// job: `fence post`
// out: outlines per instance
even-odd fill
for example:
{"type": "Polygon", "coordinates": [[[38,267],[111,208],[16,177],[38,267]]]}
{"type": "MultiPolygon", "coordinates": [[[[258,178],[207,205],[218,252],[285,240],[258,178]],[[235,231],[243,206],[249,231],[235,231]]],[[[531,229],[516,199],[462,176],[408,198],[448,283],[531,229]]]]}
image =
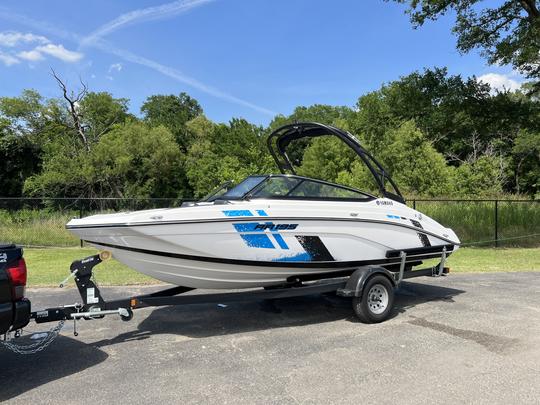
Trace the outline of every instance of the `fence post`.
{"type": "MultiPolygon", "coordinates": [[[[82,218],[83,216],[83,208],[82,204],[83,205],[81,200],[79,200],[79,218],[82,218]]],[[[83,241],[81,238],[80,242],[80,246],[82,249],[83,245],[83,241]]]]}
{"type": "Polygon", "coordinates": [[[413,199],[413,209],[417,210],[416,209],[416,199],[413,199]]]}
{"type": "Polygon", "coordinates": [[[494,214],[495,216],[495,247],[497,247],[499,246],[498,239],[498,200],[495,200],[494,214]]]}

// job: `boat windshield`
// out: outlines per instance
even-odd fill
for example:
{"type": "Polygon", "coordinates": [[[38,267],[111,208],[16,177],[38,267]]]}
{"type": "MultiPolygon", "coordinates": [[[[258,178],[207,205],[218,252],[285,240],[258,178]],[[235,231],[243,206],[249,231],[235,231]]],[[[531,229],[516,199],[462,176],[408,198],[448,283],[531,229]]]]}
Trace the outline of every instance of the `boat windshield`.
{"type": "Polygon", "coordinates": [[[238,199],[244,196],[258,185],[268,177],[266,176],[249,176],[244,180],[233,188],[229,190],[220,197],[222,199],[238,199]]]}
{"type": "Polygon", "coordinates": [[[220,199],[240,199],[244,198],[279,199],[298,199],[341,200],[371,200],[375,198],[374,196],[348,187],[322,181],[299,176],[283,175],[270,175],[268,176],[250,176],[238,185],[221,196],[220,199]]]}
{"type": "Polygon", "coordinates": [[[220,198],[228,191],[233,187],[233,182],[231,181],[227,181],[222,184],[214,189],[209,193],[203,197],[200,201],[209,202],[215,201],[215,200],[220,198]]]}

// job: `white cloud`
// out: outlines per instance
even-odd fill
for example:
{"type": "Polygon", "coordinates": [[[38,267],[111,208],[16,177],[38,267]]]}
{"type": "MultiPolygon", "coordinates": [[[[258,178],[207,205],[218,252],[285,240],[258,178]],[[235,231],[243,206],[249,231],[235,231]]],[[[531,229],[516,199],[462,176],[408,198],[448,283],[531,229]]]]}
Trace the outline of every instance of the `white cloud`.
{"type": "Polygon", "coordinates": [[[34,62],[35,61],[39,61],[44,59],[44,56],[38,51],[34,49],[35,50],[26,51],[22,51],[17,54],[18,57],[25,60],[34,62]]]}
{"type": "Polygon", "coordinates": [[[0,62],[2,62],[5,66],[9,66],[20,63],[20,60],[15,57],[11,55],[0,52],[0,62]]]}
{"type": "Polygon", "coordinates": [[[78,52],[68,50],[61,44],[55,45],[57,44],[48,44],[46,45],[35,47],[35,51],[47,54],[57,58],[65,62],[73,63],[74,62],[78,62],[84,55],[78,52]]]}
{"type": "Polygon", "coordinates": [[[6,31],[4,32],[0,32],[0,46],[7,47],[14,47],[22,43],[36,43],[45,44],[50,42],[46,37],[35,35],[31,33],[24,33],[13,31],[6,31]]]}
{"type": "Polygon", "coordinates": [[[481,82],[489,84],[492,89],[502,91],[506,90],[513,91],[518,89],[521,87],[521,83],[509,77],[510,75],[494,73],[490,73],[479,76],[477,79],[480,83],[481,82]]]}
{"type": "Polygon", "coordinates": [[[115,70],[118,72],[119,72],[123,69],[123,65],[120,63],[113,63],[115,64],[111,64],[108,71],[109,73],[115,70]]]}
{"type": "Polygon", "coordinates": [[[145,21],[174,16],[215,0],[180,0],[165,4],[141,9],[133,10],[120,16],[101,26],[83,39],[81,45],[89,45],[95,42],[101,38],[125,26],[134,24],[141,21],[145,21]]]}
{"type": "Polygon", "coordinates": [[[0,47],[5,49],[0,60],[5,66],[10,66],[24,60],[31,62],[36,62],[45,59],[45,54],[70,63],[79,61],[83,57],[82,53],[68,50],[61,44],[54,44],[46,37],[29,33],[24,33],[11,31],[0,32],[0,47]],[[33,49],[23,49],[32,43],[33,49]]]}

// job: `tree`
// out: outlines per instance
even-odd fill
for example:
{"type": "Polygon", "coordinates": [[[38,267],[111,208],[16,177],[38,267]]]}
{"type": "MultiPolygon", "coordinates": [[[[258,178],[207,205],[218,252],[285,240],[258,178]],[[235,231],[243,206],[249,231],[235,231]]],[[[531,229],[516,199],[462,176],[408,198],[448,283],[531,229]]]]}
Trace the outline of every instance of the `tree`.
{"type": "Polygon", "coordinates": [[[141,107],[141,111],[146,122],[151,126],[157,126],[162,125],[169,129],[173,134],[182,151],[187,151],[193,139],[192,135],[186,128],[186,123],[203,113],[203,111],[197,100],[182,92],[178,96],[172,95],[155,95],[148,97],[141,107]]]}
{"type": "Polygon", "coordinates": [[[389,172],[404,194],[413,195],[435,196],[448,195],[453,191],[453,168],[448,166],[443,155],[435,150],[431,143],[417,127],[414,121],[406,121],[397,128],[389,130],[388,139],[392,139],[391,143],[387,145],[379,156],[380,160],[385,168],[389,172]]]}
{"type": "MultiPolygon", "coordinates": [[[[402,192],[411,195],[448,195],[452,190],[452,168],[448,167],[442,154],[438,153],[431,144],[418,129],[413,121],[408,121],[395,128],[390,128],[382,135],[386,142],[377,155],[377,158],[400,187],[402,192]]],[[[314,140],[305,152],[299,173],[304,175],[351,186],[369,192],[378,193],[378,187],[372,175],[363,162],[339,139],[328,137],[321,137],[314,140]]]]}
{"type": "Polygon", "coordinates": [[[170,131],[163,127],[152,128],[140,122],[129,122],[115,126],[110,132],[101,137],[88,152],[74,146],[67,137],[57,139],[46,147],[42,172],[29,178],[25,184],[25,192],[30,195],[50,197],[118,197],[122,198],[171,197],[185,196],[180,179],[182,172],[182,155],[170,131]]]}
{"type": "Polygon", "coordinates": [[[115,99],[110,93],[104,92],[87,92],[85,96],[79,101],[78,112],[81,118],[81,123],[90,144],[97,142],[99,138],[112,129],[115,124],[119,124],[125,122],[128,118],[133,120],[133,116],[127,113],[128,107],[128,100],[124,98],[115,99]]]}
{"type": "Polygon", "coordinates": [[[496,195],[502,193],[505,180],[503,176],[505,170],[504,161],[500,156],[481,156],[476,161],[464,163],[457,168],[454,179],[457,194],[464,197],[469,196],[474,196],[478,197],[487,196],[491,197],[496,195]]]}
{"type": "MultiPolygon", "coordinates": [[[[471,164],[481,157],[486,155],[505,160],[510,156],[516,138],[522,130],[540,132],[540,103],[534,98],[520,91],[514,92],[505,91],[493,93],[487,84],[478,82],[475,77],[463,78],[458,75],[448,75],[446,69],[437,68],[412,73],[397,80],[384,85],[378,90],[359,97],[357,111],[350,125],[354,133],[360,134],[365,145],[375,156],[380,156],[393,141],[388,136],[392,133],[390,129],[399,127],[403,122],[414,120],[418,128],[433,145],[438,152],[442,153],[450,164],[457,167],[465,163],[471,164]]],[[[512,175],[503,182],[507,191],[515,190],[515,183],[512,175]]],[[[527,193],[532,192],[527,188],[521,190],[527,193]]]]}
{"type": "Polygon", "coordinates": [[[316,104],[308,107],[300,106],[295,108],[294,112],[290,116],[278,115],[273,119],[269,126],[269,130],[274,130],[283,125],[296,122],[315,122],[342,127],[346,127],[348,121],[354,112],[351,108],[344,106],[335,106],[316,104]]]}
{"type": "Polygon", "coordinates": [[[510,64],[529,78],[538,82],[540,78],[540,0],[497,0],[498,7],[481,6],[486,3],[479,0],[393,0],[401,3],[408,4],[412,24],[416,27],[422,26],[427,20],[436,20],[440,17],[450,12],[456,12],[456,21],[453,30],[457,37],[457,49],[462,52],[468,52],[479,48],[490,64],[510,64]]]}
{"type": "Polygon", "coordinates": [[[95,93],[89,91],[85,83],[81,80],[81,88],[76,91],[69,91],[66,84],[62,80],[53,70],[52,74],[62,91],[64,101],[63,105],[67,114],[68,119],[63,121],[66,126],[74,141],[81,145],[88,153],[96,142],[116,124],[124,122],[130,116],[127,112],[128,104],[128,100],[124,98],[117,99],[113,98],[111,94],[104,92],[95,93]]]}
{"type": "Polygon", "coordinates": [[[88,151],[90,151],[90,141],[87,137],[85,129],[82,123],[79,106],[82,99],[84,98],[88,91],[86,84],[81,80],[82,88],[75,93],[75,91],[69,92],[66,85],[55,72],[53,69],[51,73],[57,82],[62,91],[66,106],[71,118],[72,128],[77,135],[82,146],[88,151]]]}
{"type": "Polygon", "coordinates": [[[183,157],[170,131],[162,126],[153,128],[139,122],[130,122],[123,125],[117,126],[102,138],[91,155],[88,164],[95,186],[99,187],[101,196],[105,193],[100,190],[106,190],[105,194],[118,197],[137,197],[168,198],[187,197],[182,182],[182,161],[183,157]]]}
{"type": "Polygon", "coordinates": [[[25,179],[40,170],[41,154],[42,146],[51,138],[64,128],[63,123],[64,117],[58,103],[53,100],[45,101],[39,93],[33,90],[24,90],[19,97],[0,97],[0,183],[2,187],[0,195],[11,197],[21,196],[25,179]]]}
{"type": "Polygon", "coordinates": [[[5,197],[17,197],[21,195],[25,179],[37,171],[39,166],[39,159],[36,159],[38,152],[35,146],[26,138],[18,137],[11,134],[3,134],[0,130],[0,183],[1,185],[0,196],[5,197]]]}
{"type": "Polygon", "coordinates": [[[318,178],[326,181],[335,182],[338,178],[341,172],[350,170],[356,156],[352,150],[338,138],[329,136],[330,137],[323,137],[315,138],[306,149],[303,156],[302,165],[297,169],[298,174],[308,177],[318,178]]]}
{"type": "Polygon", "coordinates": [[[229,180],[239,182],[249,175],[269,173],[275,170],[272,160],[266,151],[264,133],[262,128],[249,123],[242,119],[233,119],[227,124],[212,124],[202,117],[198,117],[189,123],[188,127],[196,134],[196,139],[190,147],[187,155],[185,167],[189,182],[193,189],[195,197],[201,197],[219,185],[229,180]]]}
{"type": "Polygon", "coordinates": [[[524,191],[528,192],[533,195],[540,195],[540,132],[535,132],[523,130],[519,134],[512,149],[513,173],[517,193],[524,191]]]}

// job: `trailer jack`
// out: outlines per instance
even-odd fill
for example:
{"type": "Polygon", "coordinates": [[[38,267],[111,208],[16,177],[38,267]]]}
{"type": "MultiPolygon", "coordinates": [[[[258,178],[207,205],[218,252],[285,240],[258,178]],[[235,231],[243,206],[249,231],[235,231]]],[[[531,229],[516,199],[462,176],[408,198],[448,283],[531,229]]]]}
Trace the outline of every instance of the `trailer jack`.
{"type": "MultiPolygon", "coordinates": [[[[77,326],[77,321],[81,319],[87,320],[96,319],[100,319],[108,315],[119,315],[121,319],[126,321],[132,319],[133,315],[132,309],[128,306],[119,306],[113,309],[112,302],[108,303],[104,300],[98,287],[92,279],[93,275],[93,270],[95,266],[110,258],[110,252],[105,251],[92,256],[72,262],[70,269],[70,275],[59,284],[62,289],[70,279],[74,279],[83,303],[78,303],[32,312],[30,317],[37,323],[72,320],[74,321],[74,335],[78,337],[77,326]]],[[[130,304],[125,300],[120,300],[124,304],[130,304]]]]}

